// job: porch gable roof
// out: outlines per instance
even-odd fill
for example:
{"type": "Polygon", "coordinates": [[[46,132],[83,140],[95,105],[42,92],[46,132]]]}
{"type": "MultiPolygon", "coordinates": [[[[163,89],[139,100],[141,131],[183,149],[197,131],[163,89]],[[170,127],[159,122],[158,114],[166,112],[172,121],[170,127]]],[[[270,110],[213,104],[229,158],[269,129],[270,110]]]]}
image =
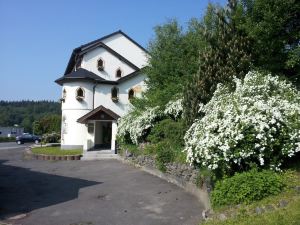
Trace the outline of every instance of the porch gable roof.
{"type": "Polygon", "coordinates": [[[112,111],[113,110],[108,109],[101,105],[100,106],[96,108],[90,112],[79,118],[77,121],[79,123],[85,124],[88,120],[116,120],[121,117],[120,116],[112,111]]]}

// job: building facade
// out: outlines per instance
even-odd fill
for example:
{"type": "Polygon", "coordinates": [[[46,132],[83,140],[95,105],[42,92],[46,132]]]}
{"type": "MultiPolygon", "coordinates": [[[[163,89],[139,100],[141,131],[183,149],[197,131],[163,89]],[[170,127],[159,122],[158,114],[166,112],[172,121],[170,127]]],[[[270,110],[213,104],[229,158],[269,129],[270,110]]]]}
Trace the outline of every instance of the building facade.
{"type": "Polygon", "coordinates": [[[117,119],[121,117],[127,113],[131,106],[130,102],[132,98],[140,96],[146,88],[145,82],[146,76],[141,70],[147,65],[148,55],[147,51],[124,33],[120,30],[111,34],[86,44],[74,49],[71,56],[64,75],[55,82],[62,86],[62,115],[61,148],[68,149],[83,148],[85,151],[107,149],[115,150],[115,144],[117,128],[117,119]]]}

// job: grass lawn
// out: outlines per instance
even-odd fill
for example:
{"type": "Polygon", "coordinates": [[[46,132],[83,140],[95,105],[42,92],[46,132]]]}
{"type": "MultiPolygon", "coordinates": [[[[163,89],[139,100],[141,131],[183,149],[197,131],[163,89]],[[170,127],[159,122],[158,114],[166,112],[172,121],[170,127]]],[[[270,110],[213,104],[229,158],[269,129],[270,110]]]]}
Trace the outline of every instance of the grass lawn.
{"type": "Polygon", "coordinates": [[[81,149],[67,150],[61,150],[60,147],[39,147],[35,148],[32,148],[31,151],[35,154],[55,155],[80,155],[82,154],[82,150],[81,149]]]}

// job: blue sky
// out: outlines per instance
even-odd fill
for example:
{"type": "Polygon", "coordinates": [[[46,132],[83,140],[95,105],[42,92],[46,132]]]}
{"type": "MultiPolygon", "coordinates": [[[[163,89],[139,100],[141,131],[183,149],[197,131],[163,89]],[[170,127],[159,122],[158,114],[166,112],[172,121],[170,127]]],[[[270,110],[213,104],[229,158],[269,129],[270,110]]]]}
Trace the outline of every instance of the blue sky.
{"type": "Polygon", "coordinates": [[[53,81],[63,75],[71,53],[74,48],[120,29],[146,48],[149,40],[154,37],[153,27],[164,23],[169,19],[176,18],[183,26],[192,17],[201,18],[204,13],[208,2],[225,4],[226,0],[110,0],[24,0],[0,0],[0,26],[1,30],[0,41],[0,100],[51,100],[58,101],[60,94],[60,87],[53,81]]]}

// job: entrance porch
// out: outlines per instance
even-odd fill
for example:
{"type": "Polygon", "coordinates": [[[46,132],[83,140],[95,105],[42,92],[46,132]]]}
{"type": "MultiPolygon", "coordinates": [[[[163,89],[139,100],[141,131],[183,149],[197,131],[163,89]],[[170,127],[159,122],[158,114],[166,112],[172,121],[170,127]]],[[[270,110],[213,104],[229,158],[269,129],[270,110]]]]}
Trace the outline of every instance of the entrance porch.
{"type": "Polygon", "coordinates": [[[101,151],[102,153],[106,153],[110,152],[111,153],[116,154],[116,146],[115,141],[116,143],[117,124],[117,120],[119,116],[110,110],[102,106],[100,106],[85,115],[77,120],[77,122],[85,124],[86,128],[86,140],[83,146],[84,154],[88,152],[95,151],[101,151]]]}

